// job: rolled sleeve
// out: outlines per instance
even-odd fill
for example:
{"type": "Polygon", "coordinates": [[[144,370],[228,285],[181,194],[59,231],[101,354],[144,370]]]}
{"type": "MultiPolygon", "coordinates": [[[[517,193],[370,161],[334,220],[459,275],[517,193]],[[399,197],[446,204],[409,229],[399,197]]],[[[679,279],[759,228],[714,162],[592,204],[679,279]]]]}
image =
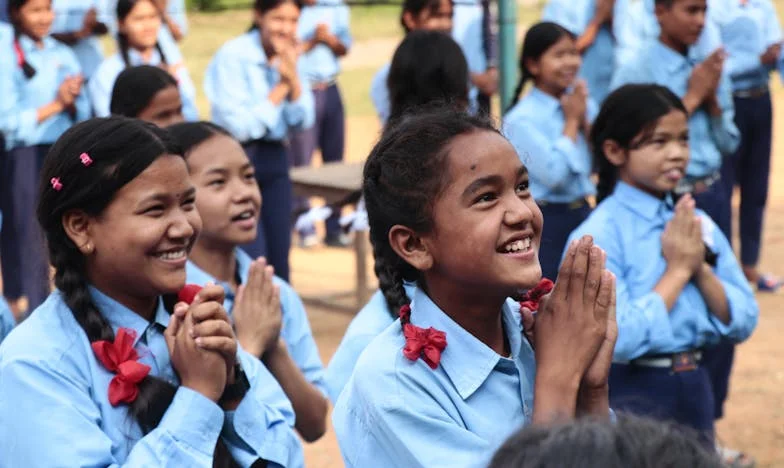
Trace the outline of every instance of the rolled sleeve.
{"type": "Polygon", "coordinates": [[[299,98],[294,101],[287,101],[283,107],[283,118],[287,126],[291,129],[296,131],[308,129],[313,126],[315,119],[315,107],[313,95],[308,81],[304,74],[300,72],[299,77],[301,92],[299,98]]]}
{"type": "Polygon", "coordinates": [[[203,454],[212,455],[214,451],[223,423],[224,418],[222,409],[215,403],[197,392],[186,387],[180,385],[171,404],[164,415],[158,428],[167,431],[177,440],[197,450],[203,454]]]}
{"type": "Polygon", "coordinates": [[[710,118],[711,133],[719,151],[725,156],[733,154],[737,149],[740,143],[740,133],[735,123],[735,114],[731,83],[728,75],[724,73],[721,79],[720,86],[718,90],[718,100],[722,110],[722,115],[710,118]]]}

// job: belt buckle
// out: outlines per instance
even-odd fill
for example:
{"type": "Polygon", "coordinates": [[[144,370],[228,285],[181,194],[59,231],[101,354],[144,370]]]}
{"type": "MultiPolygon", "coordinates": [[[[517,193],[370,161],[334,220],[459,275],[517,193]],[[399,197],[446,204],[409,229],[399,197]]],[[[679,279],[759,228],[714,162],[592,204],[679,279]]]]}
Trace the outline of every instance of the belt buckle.
{"type": "Polygon", "coordinates": [[[692,371],[697,369],[698,365],[694,353],[688,352],[684,352],[680,353],[672,354],[672,373],[679,373],[692,371]]]}

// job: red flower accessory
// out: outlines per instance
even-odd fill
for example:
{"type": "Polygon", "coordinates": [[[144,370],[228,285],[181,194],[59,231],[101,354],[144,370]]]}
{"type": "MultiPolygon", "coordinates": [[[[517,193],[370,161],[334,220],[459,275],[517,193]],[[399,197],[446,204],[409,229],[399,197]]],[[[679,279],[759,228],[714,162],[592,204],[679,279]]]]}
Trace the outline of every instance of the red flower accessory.
{"type": "Polygon", "coordinates": [[[428,365],[431,369],[435,370],[438,366],[440,362],[442,351],[447,347],[446,333],[431,327],[425,329],[416,326],[410,323],[410,315],[411,309],[409,305],[405,305],[401,307],[399,314],[406,342],[403,352],[404,356],[411,361],[415,361],[421,357],[428,365]]]}
{"type": "Polygon", "coordinates": [[[521,299],[520,306],[528,309],[531,311],[537,311],[539,307],[539,303],[541,299],[552,291],[554,284],[552,281],[546,278],[542,278],[542,280],[532,289],[526,292],[521,299]]]}
{"type": "Polygon", "coordinates": [[[202,287],[194,284],[186,284],[178,293],[178,300],[187,304],[191,304],[202,287]]]}
{"type": "Polygon", "coordinates": [[[115,406],[122,402],[127,403],[133,402],[138,395],[138,384],[149,374],[151,367],[138,362],[139,356],[133,345],[135,333],[132,329],[120,328],[113,342],[105,340],[93,342],[91,346],[98,359],[106,369],[116,374],[110,382],[108,393],[110,403],[115,406]]]}

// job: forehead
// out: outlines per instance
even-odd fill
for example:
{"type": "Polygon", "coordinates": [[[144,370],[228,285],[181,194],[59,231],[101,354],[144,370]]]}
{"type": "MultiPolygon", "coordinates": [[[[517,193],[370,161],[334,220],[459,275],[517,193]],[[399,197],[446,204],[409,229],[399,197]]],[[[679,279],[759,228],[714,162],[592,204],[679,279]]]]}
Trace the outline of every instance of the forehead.
{"type": "Polygon", "coordinates": [[[245,166],[249,164],[249,160],[241,145],[235,140],[228,136],[220,134],[216,134],[211,136],[206,140],[192,148],[188,155],[188,165],[192,172],[199,172],[209,170],[215,168],[235,168],[245,166]]]}
{"type": "Polygon", "coordinates": [[[660,118],[656,123],[654,131],[665,131],[674,133],[687,130],[688,126],[686,115],[682,112],[678,110],[672,110],[660,118]]]}
{"type": "Polygon", "coordinates": [[[447,158],[451,184],[469,183],[477,178],[493,175],[499,175],[506,176],[517,171],[523,165],[513,146],[502,136],[496,132],[485,130],[479,130],[457,136],[450,142],[447,158]]]}
{"type": "Polygon", "coordinates": [[[118,191],[115,200],[126,200],[132,202],[154,194],[173,195],[182,193],[190,187],[190,183],[184,159],[178,155],[167,154],[159,157],[141,173],[118,191]]]}

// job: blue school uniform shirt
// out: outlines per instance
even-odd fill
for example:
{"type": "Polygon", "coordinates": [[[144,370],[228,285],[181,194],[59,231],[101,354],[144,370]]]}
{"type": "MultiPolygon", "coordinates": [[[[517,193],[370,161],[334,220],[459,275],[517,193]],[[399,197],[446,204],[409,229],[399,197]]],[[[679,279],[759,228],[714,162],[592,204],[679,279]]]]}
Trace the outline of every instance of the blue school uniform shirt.
{"type": "Polygon", "coordinates": [[[1,343],[8,334],[9,334],[16,324],[16,320],[8,304],[4,298],[0,297],[0,341],[1,343]]]}
{"type": "MultiPolygon", "coordinates": [[[[565,119],[559,100],[534,86],[504,117],[503,132],[515,148],[519,156],[528,169],[530,180],[530,190],[535,200],[553,203],[569,203],[595,193],[595,187],[590,179],[592,171],[592,156],[585,135],[580,131],[576,142],[563,134],[565,119]]],[[[586,116],[590,123],[595,118],[597,111],[592,99],[588,99],[586,116]]]]}
{"type": "MultiPolygon", "coordinates": [[[[90,107],[87,92],[84,86],[76,99],[74,116],[67,112],[61,112],[39,123],[37,121],[37,109],[54,101],[61,83],[66,77],[81,74],[81,69],[75,55],[70,48],[48,36],[43,39],[42,48],[38,48],[33,40],[23,34],[18,41],[27,61],[37,72],[31,79],[26,78],[21,67],[14,61],[11,68],[11,83],[5,85],[8,89],[2,98],[4,111],[0,118],[4,122],[0,127],[5,129],[6,148],[24,147],[42,144],[52,144],[69,128],[75,123],[90,118],[90,107]]],[[[12,45],[9,51],[12,59],[16,58],[12,45]]]]}
{"type": "MultiPolygon", "coordinates": [[[[350,15],[349,8],[339,0],[320,0],[314,5],[305,5],[300,15],[297,34],[299,39],[304,41],[312,39],[319,24],[327,25],[331,34],[335,35],[346,48],[350,49],[352,42],[350,30],[350,15]]],[[[301,57],[304,73],[310,83],[326,83],[333,82],[340,72],[340,64],[338,58],[327,45],[320,43],[301,57]]]]}
{"type": "Polygon", "coordinates": [[[186,5],[185,0],[168,0],[167,7],[167,12],[171,18],[178,26],[183,36],[187,34],[188,28],[186,5]]]}
{"type": "Polygon", "coordinates": [[[461,327],[435,305],[421,289],[415,289],[411,304],[411,323],[426,328],[431,326],[446,333],[447,345],[441,356],[440,364],[434,371],[423,360],[409,361],[402,353],[405,342],[399,321],[395,321],[370,344],[360,357],[353,375],[340,396],[333,412],[333,423],[346,467],[392,466],[411,467],[459,466],[463,467],[486,466],[496,449],[514,432],[532,421],[535,367],[534,352],[522,335],[519,307],[507,301],[500,311],[510,347],[510,357],[502,357],[461,327]]]}
{"type": "MultiPolygon", "coordinates": [[[[147,65],[160,66],[164,63],[158,50],[153,50],[150,60],[145,62],[140,53],[129,47],[128,54],[129,65],[126,64],[119,52],[104,60],[88,84],[88,88],[94,112],[97,117],[105,117],[110,115],[111,98],[115,82],[120,73],[129,66],[147,65]]],[[[187,70],[182,61],[173,61],[166,56],[168,65],[176,67],[176,71],[173,76],[177,81],[181,99],[183,116],[188,121],[198,121],[199,117],[195,102],[196,94],[195,87],[187,70]]]]}
{"type": "MultiPolygon", "coordinates": [[[[613,16],[613,35],[616,41],[616,68],[623,66],[629,62],[634,61],[639,50],[645,46],[648,41],[657,39],[660,33],[660,27],[654,13],[655,0],[615,0],[613,16]]],[[[713,18],[719,7],[716,0],[708,0],[708,15],[706,19],[704,28],[698,40],[693,46],[699,55],[706,57],[722,45],[719,29],[713,22],[713,18]]]]}
{"type": "MultiPolygon", "coordinates": [[[[740,142],[740,134],[734,122],[734,104],[732,94],[732,87],[728,70],[724,68],[717,93],[718,103],[722,110],[721,116],[710,116],[704,107],[697,109],[689,119],[689,129],[690,159],[686,172],[689,177],[697,179],[712,175],[721,168],[723,157],[733,154],[740,142]]],[[[653,83],[667,87],[681,98],[687,93],[689,79],[694,66],[705,59],[694,47],[690,48],[687,57],[668,47],[658,40],[652,40],[638,52],[634,60],[621,66],[614,75],[612,85],[613,89],[629,83],[653,83]]]]}
{"type": "MultiPolygon", "coordinates": [[[[292,287],[282,279],[275,276],[272,282],[279,287],[282,318],[281,338],[286,342],[289,353],[307,380],[322,391],[326,397],[327,393],[323,367],[303,303],[292,287]]],[[[221,285],[225,291],[224,308],[231,314],[233,307],[235,295],[229,284],[219,281],[190,261],[186,265],[187,283],[205,285],[209,282],[221,285]]],[[[238,272],[243,284],[247,282],[252,259],[242,249],[236,249],[235,254],[238,268],[238,272]]]]}
{"type": "Polygon", "coordinates": [[[484,47],[484,37],[482,28],[483,12],[480,0],[455,0],[453,6],[453,14],[452,37],[460,46],[466,59],[470,73],[484,73],[488,68],[488,59],[484,47]]]}
{"type": "MultiPolygon", "coordinates": [[[[38,309],[9,335],[0,347],[0,440],[4,441],[0,455],[0,466],[143,466],[176,467],[190,466],[211,467],[215,445],[220,435],[240,466],[249,466],[260,458],[270,461],[272,466],[303,466],[302,447],[289,422],[293,417],[293,410],[277,382],[258,360],[239,349],[237,356],[252,386],[235,411],[224,411],[215,403],[189,388],[180,386],[157,428],[145,435],[128,413],[128,405],[112,406],[108,400],[108,386],[114,375],[98,361],[86,336],[59,292],[55,291],[38,309]]],[[[150,374],[176,384],[177,379],[163,334],[170,317],[160,301],[154,321],[149,322],[92,287],[90,292],[96,305],[115,331],[121,326],[136,331],[135,348],[141,356],[139,361],[151,367],[150,374]]]]}
{"type": "MultiPolygon", "coordinates": [[[[51,34],[64,33],[72,33],[81,30],[85,16],[90,8],[95,8],[96,12],[100,6],[96,0],[54,0],[52,4],[55,16],[51,29],[51,34]]],[[[77,57],[86,79],[90,78],[103,60],[103,53],[99,37],[91,36],[80,40],[70,46],[77,57]]]]}
{"type": "MultiPolygon", "coordinates": [[[[14,82],[13,76],[15,67],[17,66],[13,52],[13,30],[11,26],[0,21],[0,96],[9,96],[13,94],[14,82]]],[[[11,131],[9,127],[10,122],[7,117],[10,112],[10,104],[6,98],[0,101],[0,145],[7,134],[11,131]]],[[[0,149],[0,153],[4,152],[4,145],[0,149]]]]}
{"type": "Polygon", "coordinates": [[[673,216],[672,200],[657,198],[620,181],[615,189],[570,236],[569,242],[587,234],[592,235],[595,243],[607,253],[607,268],[616,275],[618,337],[613,358],[621,363],[646,355],[674,353],[697,349],[716,344],[723,336],[737,343],[748,338],[757,324],[759,309],[753,293],[737,261],[729,243],[715,223],[702,210],[697,210],[703,226],[703,239],[709,248],[718,254],[718,263],[714,271],[724,287],[730,311],[731,321],[727,326],[710,312],[696,284],[692,281],[683,289],[672,310],[668,311],[663,298],[653,290],[666,270],[667,263],[661,253],[661,236],[668,222],[673,216]]]}
{"type": "MultiPolygon", "coordinates": [[[[592,45],[583,53],[581,66],[579,74],[587,83],[590,95],[596,103],[601,103],[608,94],[614,68],[615,44],[610,25],[606,24],[600,28],[592,45]]],[[[542,21],[549,21],[557,23],[578,37],[584,33],[595,13],[596,7],[596,0],[550,0],[545,7],[542,14],[542,21]]]]}
{"type": "Polygon", "coordinates": [[[728,55],[725,65],[731,77],[734,90],[739,91],[748,90],[768,86],[770,72],[776,67],[764,65],[760,62],[760,57],[769,46],[782,41],[782,32],[774,5],[768,0],[748,0],[743,6],[739,0],[725,0],[721,13],[717,15],[716,21],[721,32],[721,37],[728,55]]]}
{"type": "Polygon", "coordinates": [[[284,139],[289,131],[296,131],[309,128],[314,124],[315,114],[313,95],[304,72],[302,60],[298,60],[298,71],[301,89],[301,93],[298,99],[294,101],[285,100],[276,105],[268,99],[268,95],[276,84],[280,82],[280,74],[268,60],[262,47],[259,30],[255,29],[224,44],[215,55],[208,66],[204,81],[204,88],[211,107],[212,120],[230,131],[235,138],[244,143],[260,139],[268,141],[279,141],[284,139]]]}
{"type": "MultiPolygon", "coordinates": [[[[382,332],[392,324],[397,316],[397,311],[394,311],[394,318],[387,305],[383,292],[378,290],[373,295],[369,301],[359,312],[351,322],[345,333],[326,370],[326,382],[330,399],[334,404],[351,376],[358,360],[365,348],[382,332]]],[[[406,294],[411,297],[415,288],[415,283],[404,283],[406,294]]]]}

